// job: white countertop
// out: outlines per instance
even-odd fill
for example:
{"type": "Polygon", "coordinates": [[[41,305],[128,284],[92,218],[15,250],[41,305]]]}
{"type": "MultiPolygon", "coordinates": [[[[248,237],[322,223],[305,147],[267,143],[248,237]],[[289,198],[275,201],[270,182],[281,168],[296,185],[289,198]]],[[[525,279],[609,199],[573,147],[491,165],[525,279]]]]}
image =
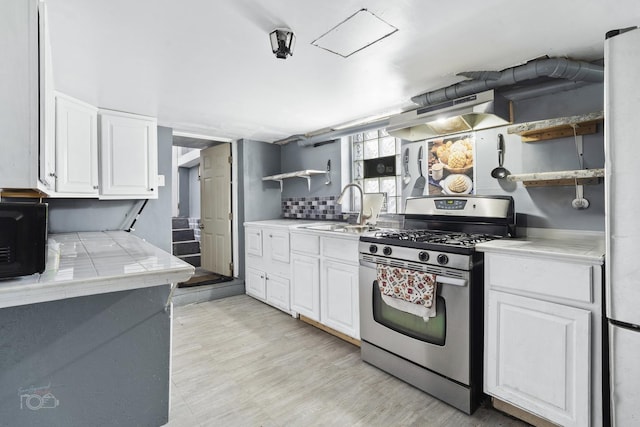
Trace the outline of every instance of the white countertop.
{"type": "Polygon", "coordinates": [[[605,252],[605,241],[603,235],[589,233],[584,235],[575,234],[560,238],[540,237],[505,238],[477,244],[475,247],[477,251],[527,255],[574,261],[590,262],[601,264],[604,262],[605,252]]]}
{"type": "Polygon", "coordinates": [[[268,220],[248,221],[243,224],[246,226],[258,226],[262,227],[266,226],[284,228],[290,228],[297,227],[302,225],[306,225],[315,224],[320,222],[319,220],[309,219],[272,219],[268,220]]]}
{"type": "Polygon", "coordinates": [[[347,223],[335,221],[327,221],[307,219],[274,219],[270,220],[251,221],[243,223],[246,226],[269,227],[274,227],[286,229],[295,232],[313,234],[330,237],[354,240],[358,240],[364,233],[360,232],[339,232],[326,230],[310,229],[305,227],[313,225],[348,225],[347,223]]]}
{"type": "Polygon", "coordinates": [[[83,296],[149,287],[186,281],[193,275],[195,267],[125,231],[109,231],[107,232],[80,232],[49,235],[46,269],[42,274],[35,274],[14,279],[0,280],[0,308],[16,306],[83,296]]]}

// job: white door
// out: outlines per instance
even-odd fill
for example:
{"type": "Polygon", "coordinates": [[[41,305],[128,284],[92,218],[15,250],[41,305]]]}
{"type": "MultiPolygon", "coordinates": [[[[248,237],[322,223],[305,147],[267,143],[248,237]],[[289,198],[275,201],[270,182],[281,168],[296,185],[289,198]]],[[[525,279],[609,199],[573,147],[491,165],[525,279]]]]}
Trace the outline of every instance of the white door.
{"type": "Polygon", "coordinates": [[[64,193],[98,194],[97,117],[97,108],[60,94],[56,94],[56,191],[64,193]]]}
{"type": "Polygon", "coordinates": [[[637,238],[640,234],[640,224],[636,213],[639,206],[638,198],[629,196],[637,193],[637,186],[633,184],[637,179],[640,148],[636,142],[638,131],[636,123],[640,106],[640,84],[638,80],[637,70],[640,65],[640,29],[635,29],[611,38],[605,42],[605,145],[607,176],[605,180],[606,262],[606,289],[607,317],[628,324],[640,325],[640,311],[637,304],[640,299],[640,287],[637,279],[640,275],[640,265],[633,255],[637,250],[637,238]]]}
{"type": "Polygon", "coordinates": [[[590,312],[585,310],[525,297],[489,290],[489,295],[485,343],[485,392],[563,426],[590,426],[590,312]]]}
{"type": "Polygon", "coordinates": [[[613,425],[619,427],[638,425],[640,418],[640,376],[640,365],[637,360],[640,353],[640,332],[632,329],[609,324],[609,337],[611,345],[611,352],[610,356],[611,364],[611,410],[613,425]]]}
{"type": "Polygon", "coordinates": [[[208,148],[200,152],[201,179],[200,183],[201,197],[201,264],[204,269],[227,276],[232,276],[232,270],[231,212],[231,176],[230,143],[225,143],[208,148]]]}

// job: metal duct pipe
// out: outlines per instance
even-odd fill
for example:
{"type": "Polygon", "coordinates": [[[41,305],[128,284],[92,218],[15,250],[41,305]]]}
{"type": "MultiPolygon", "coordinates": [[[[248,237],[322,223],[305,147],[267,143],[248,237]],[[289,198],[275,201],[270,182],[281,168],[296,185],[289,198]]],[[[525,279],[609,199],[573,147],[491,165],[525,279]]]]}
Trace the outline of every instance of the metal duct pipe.
{"type": "Polygon", "coordinates": [[[492,71],[466,72],[457,74],[473,80],[465,81],[444,88],[422,94],[411,98],[413,102],[421,106],[436,105],[448,101],[485,91],[502,87],[514,85],[520,82],[541,77],[549,77],[574,81],[593,82],[602,82],[604,78],[604,66],[581,61],[574,61],[563,58],[553,58],[531,61],[525,64],[498,72],[492,71]]]}
{"type": "Polygon", "coordinates": [[[509,100],[516,101],[538,97],[545,95],[553,94],[564,91],[573,90],[594,83],[590,82],[580,82],[564,80],[559,80],[537,85],[527,86],[514,89],[506,89],[500,91],[500,95],[509,100]]]}

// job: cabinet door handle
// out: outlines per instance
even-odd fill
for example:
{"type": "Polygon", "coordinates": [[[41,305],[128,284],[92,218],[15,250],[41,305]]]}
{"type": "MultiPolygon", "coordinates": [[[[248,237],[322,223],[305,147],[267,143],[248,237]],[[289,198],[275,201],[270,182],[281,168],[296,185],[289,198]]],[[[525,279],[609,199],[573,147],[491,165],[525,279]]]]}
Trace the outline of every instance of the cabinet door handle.
{"type": "Polygon", "coordinates": [[[154,189],[155,188],[150,188],[150,192],[151,190],[153,193],[154,189]]]}
{"type": "Polygon", "coordinates": [[[269,237],[272,238],[274,236],[270,234],[269,233],[269,237]]]}
{"type": "Polygon", "coordinates": [[[98,189],[100,188],[96,185],[92,187],[94,188],[93,189],[97,190],[98,189]]]}

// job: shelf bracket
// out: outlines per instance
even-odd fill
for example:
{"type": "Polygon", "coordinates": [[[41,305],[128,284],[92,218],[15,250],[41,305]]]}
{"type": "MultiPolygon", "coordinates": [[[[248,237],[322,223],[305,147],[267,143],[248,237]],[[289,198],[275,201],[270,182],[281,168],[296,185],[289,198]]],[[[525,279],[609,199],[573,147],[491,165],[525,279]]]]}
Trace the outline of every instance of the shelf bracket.
{"type": "Polygon", "coordinates": [[[300,176],[300,178],[306,179],[308,188],[308,191],[310,191],[310,185],[311,177],[309,176],[300,176]]]}

